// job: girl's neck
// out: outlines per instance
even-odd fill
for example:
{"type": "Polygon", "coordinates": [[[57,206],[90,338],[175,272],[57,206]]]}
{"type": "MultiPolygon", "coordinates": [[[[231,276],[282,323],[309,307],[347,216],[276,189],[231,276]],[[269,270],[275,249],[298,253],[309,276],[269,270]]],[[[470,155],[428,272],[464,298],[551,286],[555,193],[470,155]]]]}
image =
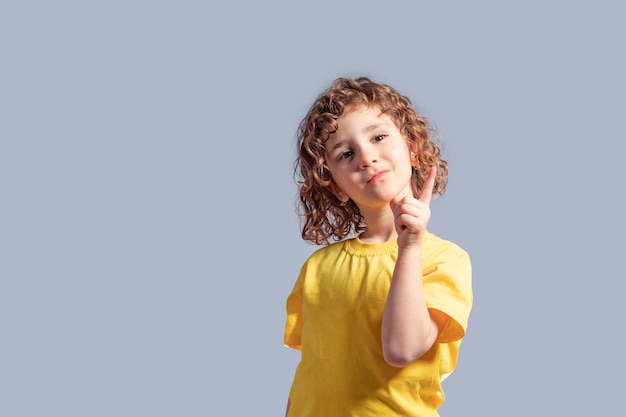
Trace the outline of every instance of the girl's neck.
{"type": "Polygon", "coordinates": [[[370,243],[382,243],[397,238],[397,233],[395,227],[395,223],[393,213],[390,208],[385,210],[374,213],[363,213],[366,226],[367,224],[366,230],[361,233],[359,237],[362,241],[370,243]]]}

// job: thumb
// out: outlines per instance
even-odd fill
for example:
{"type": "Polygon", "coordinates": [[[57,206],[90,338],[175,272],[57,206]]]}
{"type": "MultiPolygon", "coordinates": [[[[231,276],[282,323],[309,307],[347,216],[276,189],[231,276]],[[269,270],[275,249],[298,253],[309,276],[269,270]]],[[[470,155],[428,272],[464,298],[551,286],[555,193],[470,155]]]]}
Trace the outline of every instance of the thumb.
{"type": "Polygon", "coordinates": [[[396,196],[391,200],[389,204],[392,210],[393,210],[398,203],[402,200],[402,197],[398,196],[396,196]]]}

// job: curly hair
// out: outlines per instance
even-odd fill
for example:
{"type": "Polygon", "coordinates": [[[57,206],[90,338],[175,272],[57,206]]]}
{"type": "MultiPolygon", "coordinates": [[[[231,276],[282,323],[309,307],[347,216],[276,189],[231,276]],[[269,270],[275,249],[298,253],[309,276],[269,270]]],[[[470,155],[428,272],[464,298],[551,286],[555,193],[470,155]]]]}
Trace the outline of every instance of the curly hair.
{"type": "Polygon", "coordinates": [[[330,186],[333,180],[325,159],[325,144],[330,135],[337,131],[337,120],[344,112],[346,108],[356,106],[376,107],[393,121],[410,146],[417,151],[417,168],[413,168],[412,187],[414,195],[419,194],[427,178],[430,167],[437,166],[437,173],[433,190],[433,195],[443,195],[447,184],[448,165],[441,155],[441,141],[435,126],[425,117],[418,114],[409,98],[387,85],[375,82],[366,77],[352,78],[337,78],[327,90],[319,95],[298,127],[297,136],[298,154],[295,164],[295,175],[299,190],[300,214],[304,220],[302,227],[302,238],[317,244],[328,244],[331,238],[336,241],[365,230],[366,226],[360,210],[351,199],[343,205],[331,190],[330,186]]]}

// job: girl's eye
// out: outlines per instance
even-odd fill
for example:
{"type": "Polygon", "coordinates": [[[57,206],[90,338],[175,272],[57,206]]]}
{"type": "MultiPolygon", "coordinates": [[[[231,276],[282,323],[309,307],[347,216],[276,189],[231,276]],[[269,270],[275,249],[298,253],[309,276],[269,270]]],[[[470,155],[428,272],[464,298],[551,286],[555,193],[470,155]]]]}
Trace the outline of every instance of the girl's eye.
{"type": "Polygon", "coordinates": [[[379,134],[381,135],[377,135],[374,137],[374,141],[376,142],[381,141],[388,136],[385,134],[379,134]]]}
{"type": "Polygon", "coordinates": [[[353,151],[346,151],[341,153],[340,153],[338,157],[338,160],[343,160],[348,158],[352,156],[353,155],[353,151]]]}

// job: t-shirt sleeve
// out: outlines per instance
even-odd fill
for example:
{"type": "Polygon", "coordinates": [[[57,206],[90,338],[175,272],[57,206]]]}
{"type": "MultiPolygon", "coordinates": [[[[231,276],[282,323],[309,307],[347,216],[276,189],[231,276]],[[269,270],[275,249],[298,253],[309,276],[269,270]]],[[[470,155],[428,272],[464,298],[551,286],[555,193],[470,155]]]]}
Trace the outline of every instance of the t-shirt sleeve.
{"type": "Polygon", "coordinates": [[[457,246],[453,246],[439,255],[437,261],[424,271],[423,282],[427,308],[438,310],[446,314],[449,319],[444,327],[440,332],[437,342],[444,343],[451,342],[462,339],[466,331],[473,300],[473,296],[471,284],[472,278],[471,264],[469,256],[465,251],[457,246]]]}
{"type": "Polygon", "coordinates": [[[301,272],[292,290],[287,299],[286,304],[287,318],[284,333],[284,345],[294,349],[301,350],[301,339],[303,324],[302,309],[303,305],[302,300],[302,289],[303,273],[301,272]]]}

